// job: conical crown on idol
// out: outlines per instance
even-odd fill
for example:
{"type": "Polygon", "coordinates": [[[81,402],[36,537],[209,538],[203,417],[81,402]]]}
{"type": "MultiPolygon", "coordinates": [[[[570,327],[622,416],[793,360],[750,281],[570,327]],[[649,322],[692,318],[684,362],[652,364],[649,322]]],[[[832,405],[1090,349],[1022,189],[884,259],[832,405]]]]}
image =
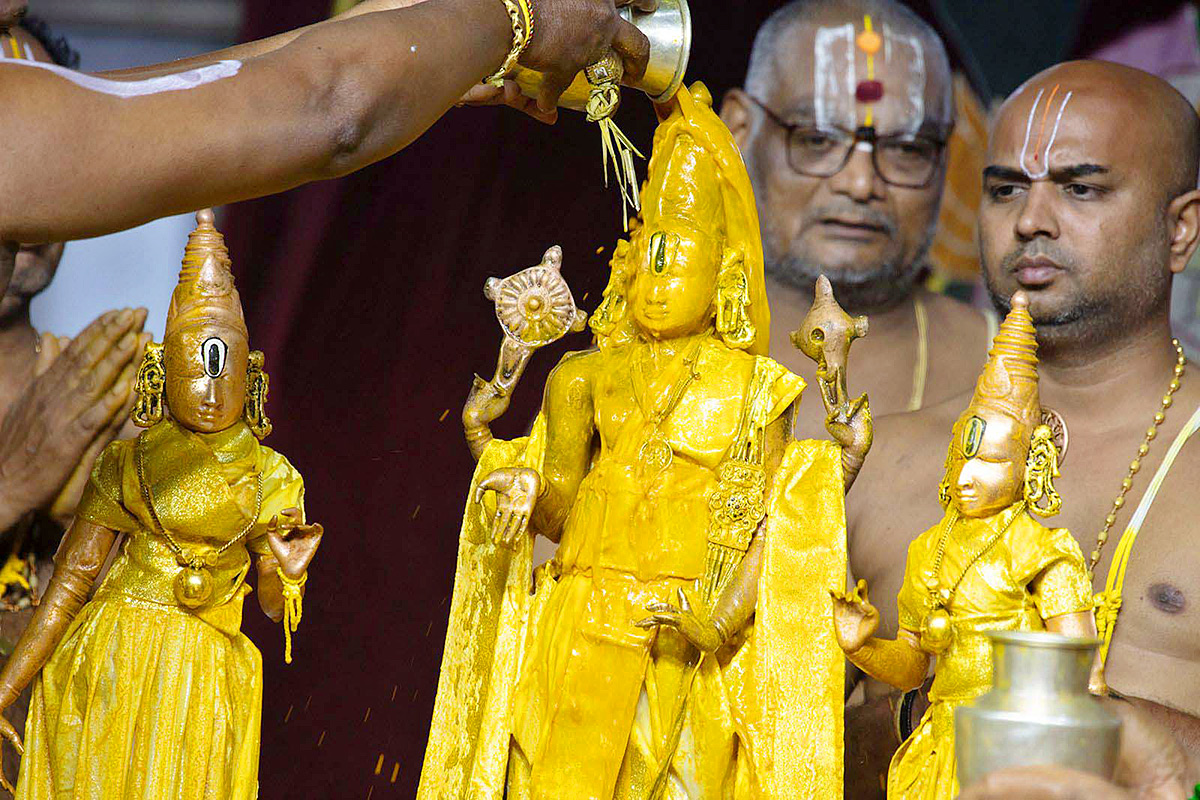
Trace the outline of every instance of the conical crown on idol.
{"type": "Polygon", "coordinates": [[[197,324],[215,324],[248,334],[242,307],[231,270],[231,261],[222,234],[214,227],[214,216],[211,209],[204,209],[196,213],[197,226],[189,236],[184,255],[177,285],[173,293],[167,316],[165,336],[169,337],[174,333],[197,324]]]}
{"type": "Polygon", "coordinates": [[[1028,299],[1024,292],[1018,291],[1012,297],[1010,311],[1000,326],[992,344],[987,364],[978,380],[970,409],[986,408],[1000,412],[1024,424],[1030,435],[1039,423],[1041,413],[1038,390],[1037,353],[1036,333],[1029,310],[1028,299]]]}
{"type": "Polygon", "coordinates": [[[769,336],[769,317],[763,273],[763,251],[753,190],[739,150],[730,132],[713,110],[711,94],[702,82],[696,82],[690,88],[682,86],[671,100],[655,107],[660,121],[655,133],[647,179],[641,194],[644,229],[651,232],[660,225],[660,220],[673,219],[717,238],[723,238],[726,250],[739,253],[750,300],[748,312],[757,333],[750,352],[765,355],[769,336]]]}

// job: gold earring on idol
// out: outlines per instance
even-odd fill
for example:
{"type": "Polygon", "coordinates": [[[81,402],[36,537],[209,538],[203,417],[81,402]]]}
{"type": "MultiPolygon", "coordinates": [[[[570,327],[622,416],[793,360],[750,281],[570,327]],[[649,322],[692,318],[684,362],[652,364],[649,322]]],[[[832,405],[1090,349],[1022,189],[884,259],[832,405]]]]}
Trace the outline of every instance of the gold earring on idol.
{"type": "Polygon", "coordinates": [[[742,267],[743,258],[740,250],[727,250],[724,255],[715,294],[716,316],[716,330],[726,344],[731,348],[740,349],[750,346],[756,338],[756,332],[747,312],[750,302],[746,275],[742,267]]]}
{"type": "Polygon", "coordinates": [[[244,415],[247,423],[256,437],[261,440],[270,434],[272,427],[270,419],[266,416],[265,407],[268,392],[269,378],[263,368],[265,360],[264,354],[260,351],[250,351],[247,372],[247,383],[244,415]]]}
{"type": "Polygon", "coordinates": [[[146,345],[144,357],[137,373],[134,390],[136,395],[136,400],[131,416],[134,423],[140,427],[147,428],[152,426],[163,419],[164,411],[164,396],[165,374],[163,363],[163,345],[151,342],[146,345]]]}
{"type": "Polygon", "coordinates": [[[1031,512],[1043,517],[1049,517],[1059,512],[1063,501],[1053,485],[1054,478],[1059,477],[1058,454],[1050,427],[1044,424],[1038,426],[1034,431],[1026,464],[1024,496],[1027,506],[1031,512]]]}

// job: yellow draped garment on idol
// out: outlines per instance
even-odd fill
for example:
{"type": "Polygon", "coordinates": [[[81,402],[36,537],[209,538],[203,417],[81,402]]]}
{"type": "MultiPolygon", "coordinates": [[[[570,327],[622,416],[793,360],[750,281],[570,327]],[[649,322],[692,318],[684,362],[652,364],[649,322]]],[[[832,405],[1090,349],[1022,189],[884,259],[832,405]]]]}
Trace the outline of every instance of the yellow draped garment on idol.
{"type": "MultiPolygon", "coordinates": [[[[958,794],[955,766],[953,710],[992,689],[992,649],[986,630],[1044,631],[1043,619],[1092,609],[1091,589],[1079,546],[1067,529],[1049,529],[1031,517],[1022,503],[987,518],[959,518],[946,542],[939,573],[963,578],[955,594],[952,615],[955,637],[948,650],[939,657],[930,693],[931,704],[920,723],[894,756],[888,774],[888,797],[909,800],[949,800],[958,794]],[[1002,532],[999,540],[963,572],[981,547],[979,543],[989,541],[1002,532]]],[[[932,572],[938,543],[946,524],[945,520],[919,536],[909,547],[905,579],[898,597],[900,627],[919,635],[922,621],[933,608],[928,585],[938,579],[932,572]]]]}
{"type": "Polygon", "coordinates": [[[530,536],[510,550],[492,545],[493,495],[474,501],[477,484],[498,467],[525,466],[543,472],[549,462],[547,408],[526,439],[491,442],[478,464],[462,523],[455,586],[435,708],[418,798],[648,798],[658,778],[661,798],[840,798],[842,789],[843,656],[833,636],[830,590],[844,585],[846,571],[841,450],[831,442],[791,442],[760,501],[767,512],[763,563],[753,621],[713,655],[703,657],[674,630],[637,628],[650,601],[675,602],[679,588],[698,591],[711,575],[713,519],[725,483],[722,470],[742,443],[758,437],[799,399],[804,382],[764,355],[767,325],[758,224],[747,176],[731,137],[711,110],[707,90],[699,83],[663,108],[643,200],[645,237],[657,230],[668,195],[684,207],[708,192],[723,192],[722,230],[742,251],[722,268],[722,286],[740,284],[752,322],[745,344],[731,347],[721,327],[686,342],[647,393],[670,396],[664,387],[686,385],[665,420],[624,399],[634,387],[643,339],[615,335],[611,322],[625,305],[618,258],[596,325],[600,350],[567,356],[561,367],[588,375],[599,447],[573,498],[554,560],[534,570],[530,536]],[[640,452],[658,435],[666,440],[672,455],[648,470],[640,452]]]}
{"type": "Polygon", "coordinates": [[[243,421],[220,433],[198,434],[165,419],[142,434],[143,465],[157,517],[185,549],[217,549],[244,530],[255,510],[257,477],[262,476],[262,501],[257,520],[245,539],[224,551],[213,568],[213,601],[195,612],[179,606],[171,584],[180,569],[170,548],[158,533],[140,492],[132,440],[111,443],[99,458],[77,512],[80,518],[126,534],[109,574],[73,622],[35,682],[17,791],[20,800],[61,800],[79,798],[114,800],[251,800],[257,796],[262,684],[261,654],[240,629],[250,553],[268,554],[265,524],[285,508],[303,506],[303,480],[283,456],[260,444],[243,421]]]}

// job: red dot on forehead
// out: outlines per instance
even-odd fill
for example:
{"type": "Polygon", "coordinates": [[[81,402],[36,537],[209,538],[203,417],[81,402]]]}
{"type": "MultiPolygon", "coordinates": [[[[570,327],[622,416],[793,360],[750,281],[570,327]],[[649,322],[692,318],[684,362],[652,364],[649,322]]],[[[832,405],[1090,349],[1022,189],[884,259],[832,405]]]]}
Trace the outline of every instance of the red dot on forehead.
{"type": "Polygon", "coordinates": [[[865,80],[858,83],[856,87],[855,94],[856,100],[861,103],[870,103],[879,101],[883,96],[883,88],[882,83],[876,80],[865,80]]]}

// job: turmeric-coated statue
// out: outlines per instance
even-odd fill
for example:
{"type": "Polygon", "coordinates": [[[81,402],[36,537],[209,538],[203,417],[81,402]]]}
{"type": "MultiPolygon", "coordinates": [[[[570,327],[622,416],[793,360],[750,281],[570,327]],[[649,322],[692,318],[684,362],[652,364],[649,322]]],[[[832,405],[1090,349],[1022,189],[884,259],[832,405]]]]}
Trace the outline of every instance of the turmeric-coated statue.
{"type": "Polygon", "coordinates": [[[708,90],[698,83],[661,106],[640,221],[615,250],[609,284],[591,322],[597,348],[565,356],[549,378],[541,412],[528,438],[504,442],[470,430],[480,415],[463,414],[479,462],[463,524],[450,625],[419,796],[423,798],[837,798],[841,794],[843,658],[833,636],[830,591],[846,580],[843,497],[869,442],[869,409],[846,406],[834,441],[791,443],[792,408],[805,383],[764,355],[769,334],[759,227],[750,184],[733,139],[712,110],[708,90]],[[553,560],[532,570],[532,531],[558,543],[553,560]]]}
{"type": "MultiPolygon", "coordinates": [[[[933,658],[937,659],[928,712],[894,756],[888,772],[887,797],[911,800],[948,800],[957,795],[953,710],[988,691],[992,685],[992,649],[986,630],[1049,631],[1080,637],[1095,637],[1091,584],[1079,546],[1067,529],[1049,529],[1031,515],[1051,516],[1062,506],[1052,480],[1058,475],[1059,450],[1039,402],[1035,333],[1024,292],[1015,293],[1010,313],[1001,325],[971,402],[954,425],[939,497],[945,511],[942,521],[916,538],[910,546],[903,585],[898,598],[900,631],[896,640],[877,639],[878,613],[868,600],[865,580],[849,593],[834,592],[836,635],[849,660],[873,677],[901,689],[915,688],[924,681],[933,658]]],[[[1098,665],[1092,676],[1093,691],[1104,691],[1098,665]]]]}
{"type": "MultiPolygon", "coordinates": [[[[149,345],[138,376],[134,421],[146,429],[136,440],[114,441],[101,454],[56,559],[53,577],[37,611],[0,676],[0,711],[35,680],[16,795],[21,800],[252,800],[257,797],[262,685],[261,654],[240,630],[247,573],[256,564],[259,606],[274,620],[283,619],[290,661],[290,636],[299,620],[305,573],[323,534],[320,525],[304,523],[304,481],[283,456],[258,443],[271,429],[264,411],[267,387],[262,353],[249,351],[248,335],[226,248],[209,209],[198,213],[169,309],[163,345],[149,345]],[[94,582],[119,537],[113,565],[89,601],[94,582]]],[[[20,737],[1,717],[0,732],[20,749],[20,737]]]]}

